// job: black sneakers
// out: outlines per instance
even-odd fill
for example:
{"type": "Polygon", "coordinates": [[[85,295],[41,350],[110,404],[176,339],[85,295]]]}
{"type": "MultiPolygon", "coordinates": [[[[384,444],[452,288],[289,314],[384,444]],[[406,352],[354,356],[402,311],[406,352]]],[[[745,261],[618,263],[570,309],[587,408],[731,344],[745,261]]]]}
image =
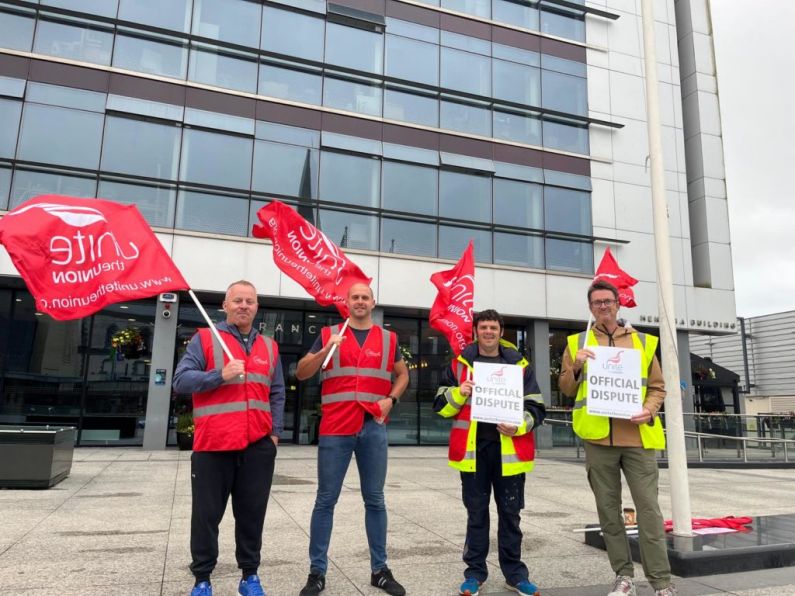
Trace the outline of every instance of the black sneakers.
{"type": "Polygon", "coordinates": [[[391,571],[386,567],[385,567],[377,572],[372,573],[371,578],[371,585],[381,589],[391,596],[405,596],[406,592],[402,585],[399,584],[394,578],[391,571]]]}
{"type": "Polygon", "coordinates": [[[325,576],[320,574],[310,573],[306,583],[298,596],[318,596],[325,587],[325,576]]]}

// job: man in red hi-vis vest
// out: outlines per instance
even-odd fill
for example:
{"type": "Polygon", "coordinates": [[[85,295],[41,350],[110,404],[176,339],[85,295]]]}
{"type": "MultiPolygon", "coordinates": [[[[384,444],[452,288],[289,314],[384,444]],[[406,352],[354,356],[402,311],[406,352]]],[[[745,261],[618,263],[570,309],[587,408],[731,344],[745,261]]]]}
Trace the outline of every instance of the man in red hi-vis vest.
{"type": "Polygon", "coordinates": [[[230,494],[235,520],[236,559],[242,575],[238,590],[242,596],[265,596],[258,575],[264,521],[272,480],[279,434],[282,430],[285,390],[278,345],[270,338],[260,335],[253,325],[258,306],[256,290],[250,282],[242,280],[229,285],[223,305],[227,320],[217,325],[220,336],[234,356],[233,361],[226,358],[221,346],[208,328],[201,329],[195,334],[175,371],[173,387],[179,393],[193,393],[194,442],[191,464],[192,509],[191,526],[191,570],[196,579],[191,596],[212,596],[210,577],[218,558],[218,531],[230,494]]]}
{"type": "Polygon", "coordinates": [[[325,587],[328,558],[334,511],[351,458],[355,452],[365,507],[365,524],[371,560],[371,584],[394,596],[404,596],[405,590],[394,578],[387,565],[386,545],[387,517],[383,493],[387,466],[387,432],[385,424],[390,411],[408,385],[409,372],[398,348],[396,334],[374,324],[372,317],[375,302],[372,290],[367,284],[357,283],[349,289],[346,300],[350,315],[348,328],[342,334],[340,325],[323,328],[320,336],[308,354],[299,361],[295,376],[300,380],[309,378],[321,369],[324,360],[332,348],[336,349],[327,367],[321,371],[321,417],[318,453],[318,489],[310,525],[310,574],[300,596],[317,596],[325,587]]]}

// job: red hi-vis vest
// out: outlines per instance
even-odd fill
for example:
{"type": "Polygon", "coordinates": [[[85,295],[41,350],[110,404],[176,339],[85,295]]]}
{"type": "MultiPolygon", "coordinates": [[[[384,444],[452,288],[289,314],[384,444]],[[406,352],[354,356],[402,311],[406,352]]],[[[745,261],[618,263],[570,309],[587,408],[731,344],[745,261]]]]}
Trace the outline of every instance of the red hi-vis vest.
{"type": "MultiPolygon", "coordinates": [[[[377,402],[387,396],[391,390],[395,351],[397,344],[396,335],[374,324],[362,347],[349,327],[344,334],[345,339],[334,353],[328,367],[321,372],[321,408],[322,416],[319,431],[320,435],[349,435],[358,433],[363,426],[365,411],[376,417],[382,416],[377,402]]],[[[340,333],[340,324],[332,327],[324,327],[321,332],[322,341],[325,346],[332,335],[340,333]]]]}
{"type": "MultiPolygon", "coordinates": [[[[235,358],[244,361],[246,373],[243,379],[237,378],[226,382],[211,391],[193,393],[193,414],[195,426],[193,451],[220,451],[241,450],[272,432],[272,423],[269,394],[278,356],[278,345],[270,338],[260,335],[256,337],[248,355],[233,334],[219,329],[219,333],[235,358]]],[[[228,361],[220,344],[207,327],[198,331],[206,363],[206,370],[221,370],[228,361]]]]}

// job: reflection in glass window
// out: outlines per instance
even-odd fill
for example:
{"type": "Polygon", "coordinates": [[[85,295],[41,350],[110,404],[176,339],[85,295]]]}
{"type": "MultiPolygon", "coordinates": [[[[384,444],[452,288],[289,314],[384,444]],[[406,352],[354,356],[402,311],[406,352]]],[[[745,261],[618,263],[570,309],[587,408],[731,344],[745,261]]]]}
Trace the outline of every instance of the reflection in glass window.
{"type": "Polygon", "coordinates": [[[245,92],[256,93],[257,83],[257,63],[252,56],[244,56],[218,51],[193,49],[190,56],[189,79],[197,82],[245,92]]]}
{"type": "Polygon", "coordinates": [[[551,71],[543,70],[542,75],[542,85],[543,89],[542,102],[543,107],[553,110],[580,115],[587,115],[587,82],[585,78],[573,76],[551,71]]]}
{"type": "Polygon", "coordinates": [[[543,132],[544,146],[546,147],[585,154],[589,154],[589,136],[587,126],[581,125],[574,125],[561,122],[551,121],[543,121],[543,132]]]}
{"type": "Polygon", "coordinates": [[[108,116],[106,122],[101,167],[103,171],[117,172],[168,180],[176,180],[179,158],[180,139],[181,127],[119,117],[108,116]]]}
{"type": "Polygon", "coordinates": [[[432,27],[398,19],[396,18],[386,17],[386,29],[390,34],[397,35],[406,38],[410,38],[431,43],[437,45],[439,44],[440,32],[438,28],[432,27]]]}
{"type": "Polygon", "coordinates": [[[111,18],[115,18],[118,4],[118,0],[41,0],[42,5],[54,6],[111,18]]]}
{"type": "Polygon", "coordinates": [[[546,262],[546,268],[551,269],[575,272],[580,272],[589,274],[593,272],[593,245],[589,243],[553,238],[547,238],[545,242],[546,262]]]}
{"type": "Polygon", "coordinates": [[[170,40],[163,38],[157,39],[134,35],[125,35],[120,31],[116,37],[113,59],[113,66],[135,71],[182,79],[186,77],[188,51],[185,44],[176,39],[170,40]]]}
{"type": "Polygon", "coordinates": [[[50,84],[29,82],[26,97],[27,101],[64,107],[70,107],[82,110],[101,112],[105,112],[106,97],[104,93],[50,84]]]}
{"type": "Polygon", "coordinates": [[[119,19],[158,27],[181,32],[188,32],[190,27],[192,0],[170,0],[166,3],[161,0],[120,0],[119,13],[119,19]]]}
{"type": "Polygon", "coordinates": [[[531,229],[542,229],[544,224],[543,215],[542,186],[535,184],[499,178],[494,178],[494,211],[493,220],[495,224],[507,225],[531,229]]]}
{"type": "Polygon", "coordinates": [[[322,79],[321,74],[302,69],[285,68],[269,63],[261,63],[259,71],[259,93],[268,96],[316,105],[321,105],[321,97],[322,79]]]}
{"type": "Polygon", "coordinates": [[[442,100],[440,103],[440,126],[441,128],[485,136],[491,136],[492,113],[490,109],[467,104],[442,100]]]}
{"type": "Polygon", "coordinates": [[[254,163],[252,189],[256,191],[310,199],[317,199],[317,184],[319,155],[317,150],[301,147],[261,141],[256,141],[254,151],[254,163]]]}
{"type": "MultiPolygon", "coordinates": [[[[303,200],[294,205],[288,201],[283,201],[289,204],[306,220],[313,225],[316,225],[315,208],[312,203],[303,200]]],[[[258,211],[272,202],[270,201],[257,200],[253,199],[250,201],[249,220],[248,228],[250,231],[253,225],[261,223],[257,215],[258,211]]]]}
{"type": "Polygon", "coordinates": [[[495,138],[503,139],[527,144],[541,146],[541,121],[537,116],[494,110],[493,115],[493,133],[495,138]]]}
{"type": "Polygon", "coordinates": [[[192,129],[186,129],[184,132],[180,173],[180,180],[213,185],[221,187],[249,189],[251,166],[253,144],[252,140],[235,136],[192,129]]]}
{"type": "Polygon", "coordinates": [[[435,257],[437,249],[437,239],[436,228],[435,224],[384,218],[381,222],[381,252],[414,255],[418,256],[435,257]]]}
{"type": "Polygon", "coordinates": [[[490,41],[474,36],[460,34],[445,30],[441,30],[440,35],[440,41],[442,46],[453,48],[464,51],[488,56],[492,56],[492,45],[490,41]]]}
{"type": "Polygon", "coordinates": [[[24,107],[18,152],[18,159],[36,162],[63,165],[91,169],[96,169],[98,165],[102,132],[103,118],[101,114],[45,105],[29,104],[24,107]]]}
{"type": "Polygon", "coordinates": [[[541,62],[541,56],[538,52],[496,43],[492,43],[493,57],[513,62],[530,66],[539,66],[541,62]]]}
{"type": "Polygon", "coordinates": [[[539,28],[539,20],[538,9],[534,6],[529,6],[525,3],[515,2],[508,0],[492,0],[492,16],[493,20],[510,24],[537,31],[539,28]]]}
{"type": "Polygon", "coordinates": [[[92,178],[86,178],[34,171],[29,171],[17,169],[14,173],[9,207],[13,208],[33,197],[46,194],[58,194],[79,197],[96,197],[96,180],[92,178]]]}
{"type": "Polygon", "coordinates": [[[378,86],[362,82],[326,76],[324,81],[323,92],[323,105],[369,115],[381,116],[382,89],[378,86]]]}
{"type": "Polygon", "coordinates": [[[499,264],[544,269],[543,239],[539,236],[531,236],[518,234],[494,232],[494,263],[499,264]]]}
{"type": "Polygon", "coordinates": [[[423,167],[399,162],[383,161],[383,208],[403,212],[428,215],[437,215],[438,172],[436,168],[423,167]]]}
{"type": "Polygon", "coordinates": [[[174,121],[182,121],[184,114],[184,107],[181,105],[177,105],[156,101],[127,97],[119,95],[109,94],[106,102],[108,110],[118,111],[174,121]]]}
{"type": "Polygon", "coordinates": [[[471,239],[474,243],[475,262],[492,263],[492,233],[487,230],[440,225],[439,230],[439,258],[458,260],[471,239]]]}
{"type": "Polygon", "coordinates": [[[427,126],[437,127],[439,123],[439,102],[437,98],[410,93],[406,93],[392,89],[386,89],[384,100],[384,117],[388,119],[410,122],[427,126]]]}
{"type": "Polygon", "coordinates": [[[473,15],[484,18],[491,18],[491,5],[490,0],[441,0],[441,7],[473,15]]]}
{"type": "Polygon", "coordinates": [[[249,201],[245,198],[189,191],[180,191],[178,195],[175,228],[182,229],[240,236],[248,236],[248,219],[249,201]]]}
{"type": "Polygon", "coordinates": [[[0,209],[8,209],[8,201],[11,179],[11,170],[7,168],[0,168],[0,209]]]}
{"type": "Polygon", "coordinates": [[[113,32],[93,26],[85,25],[76,22],[72,24],[66,22],[46,20],[40,18],[37,25],[34,46],[34,52],[46,54],[59,57],[105,65],[109,65],[113,42],[113,32]]]}
{"type": "Polygon", "coordinates": [[[300,13],[280,9],[265,5],[263,9],[261,42],[260,47],[264,50],[317,61],[323,61],[323,46],[325,21],[321,18],[314,17],[300,13]]]}
{"type": "Polygon", "coordinates": [[[15,153],[18,133],[22,108],[22,102],[2,99],[0,99],[0,158],[13,158],[15,153]]]}
{"type": "Polygon", "coordinates": [[[429,43],[392,35],[386,35],[386,72],[388,76],[434,85],[439,85],[439,46],[429,43]]]}
{"type": "Polygon", "coordinates": [[[440,193],[439,216],[467,221],[490,222],[492,215],[492,185],[490,177],[475,175],[443,170],[440,174],[440,193]]]}
{"type": "Polygon", "coordinates": [[[441,51],[441,86],[484,96],[489,96],[491,91],[491,59],[485,56],[470,53],[443,47],[441,51]]]}
{"type": "Polygon", "coordinates": [[[373,207],[378,207],[380,200],[380,160],[352,155],[324,151],[321,155],[320,192],[320,199],[324,201],[330,201],[354,205],[373,207]]]}
{"type": "Polygon", "coordinates": [[[550,231],[564,232],[577,234],[588,235],[592,234],[590,193],[586,192],[550,186],[545,186],[544,193],[545,228],[550,231]]]}
{"type": "Polygon", "coordinates": [[[495,98],[531,106],[539,106],[541,94],[539,69],[515,63],[494,59],[493,66],[494,85],[493,90],[495,98]]]}
{"type": "Polygon", "coordinates": [[[319,228],[336,244],[342,248],[350,248],[370,250],[378,250],[378,220],[377,216],[348,212],[343,212],[320,209],[318,216],[319,228]]]}
{"type": "Polygon", "coordinates": [[[134,204],[151,226],[172,228],[174,224],[176,197],[176,189],[168,187],[149,186],[105,180],[100,180],[97,195],[102,198],[109,199],[124,204],[134,204]]]}
{"type": "Polygon", "coordinates": [[[32,46],[34,27],[35,22],[34,13],[27,14],[11,13],[0,10],[0,47],[23,51],[30,51],[32,46]]]}
{"type": "Polygon", "coordinates": [[[383,34],[371,31],[345,26],[330,21],[327,25],[325,45],[325,61],[329,64],[333,64],[367,72],[378,73],[383,73],[383,34]]]}
{"type": "Polygon", "coordinates": [[[572,13],[568,14],[563,10],[560,12],[550,10],[550,7],[546,6],[541,13],[541,31],[544,33],[583,42],[585,41],[585,24],[583,16],[578,16],[572,13]]]}
{"type": "Polygon", "coordinates": [[[194,13],[192,31],[195,35],[237,44],[254,48],[258,47],[260,35],[259,30],[261,3],[244,0],[194,0],[194,13]]]}

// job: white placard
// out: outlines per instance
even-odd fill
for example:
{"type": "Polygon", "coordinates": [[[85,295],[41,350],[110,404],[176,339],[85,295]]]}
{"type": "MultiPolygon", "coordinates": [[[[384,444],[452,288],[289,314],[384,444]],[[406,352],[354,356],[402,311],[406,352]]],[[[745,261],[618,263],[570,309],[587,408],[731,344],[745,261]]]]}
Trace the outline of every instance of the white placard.
{"type": "Polygon", "coordinates": [[[641,352],[631,348],[624,348],[597,346],[589,347],[596,355],[595,359],[588,360],[587,367],[588,390],[586,407],[589,414],[628,419],[642,411],[641,352]]]}
{"type": "Polygon", "coordinates": [[[523,392],[524,388],[522,367],[516,365],[475,362],[473,379],[475,384],[471,398],[471,416],[473,420],[492,423],[505,423],[519,426],[523,421],[523,392]]]}

